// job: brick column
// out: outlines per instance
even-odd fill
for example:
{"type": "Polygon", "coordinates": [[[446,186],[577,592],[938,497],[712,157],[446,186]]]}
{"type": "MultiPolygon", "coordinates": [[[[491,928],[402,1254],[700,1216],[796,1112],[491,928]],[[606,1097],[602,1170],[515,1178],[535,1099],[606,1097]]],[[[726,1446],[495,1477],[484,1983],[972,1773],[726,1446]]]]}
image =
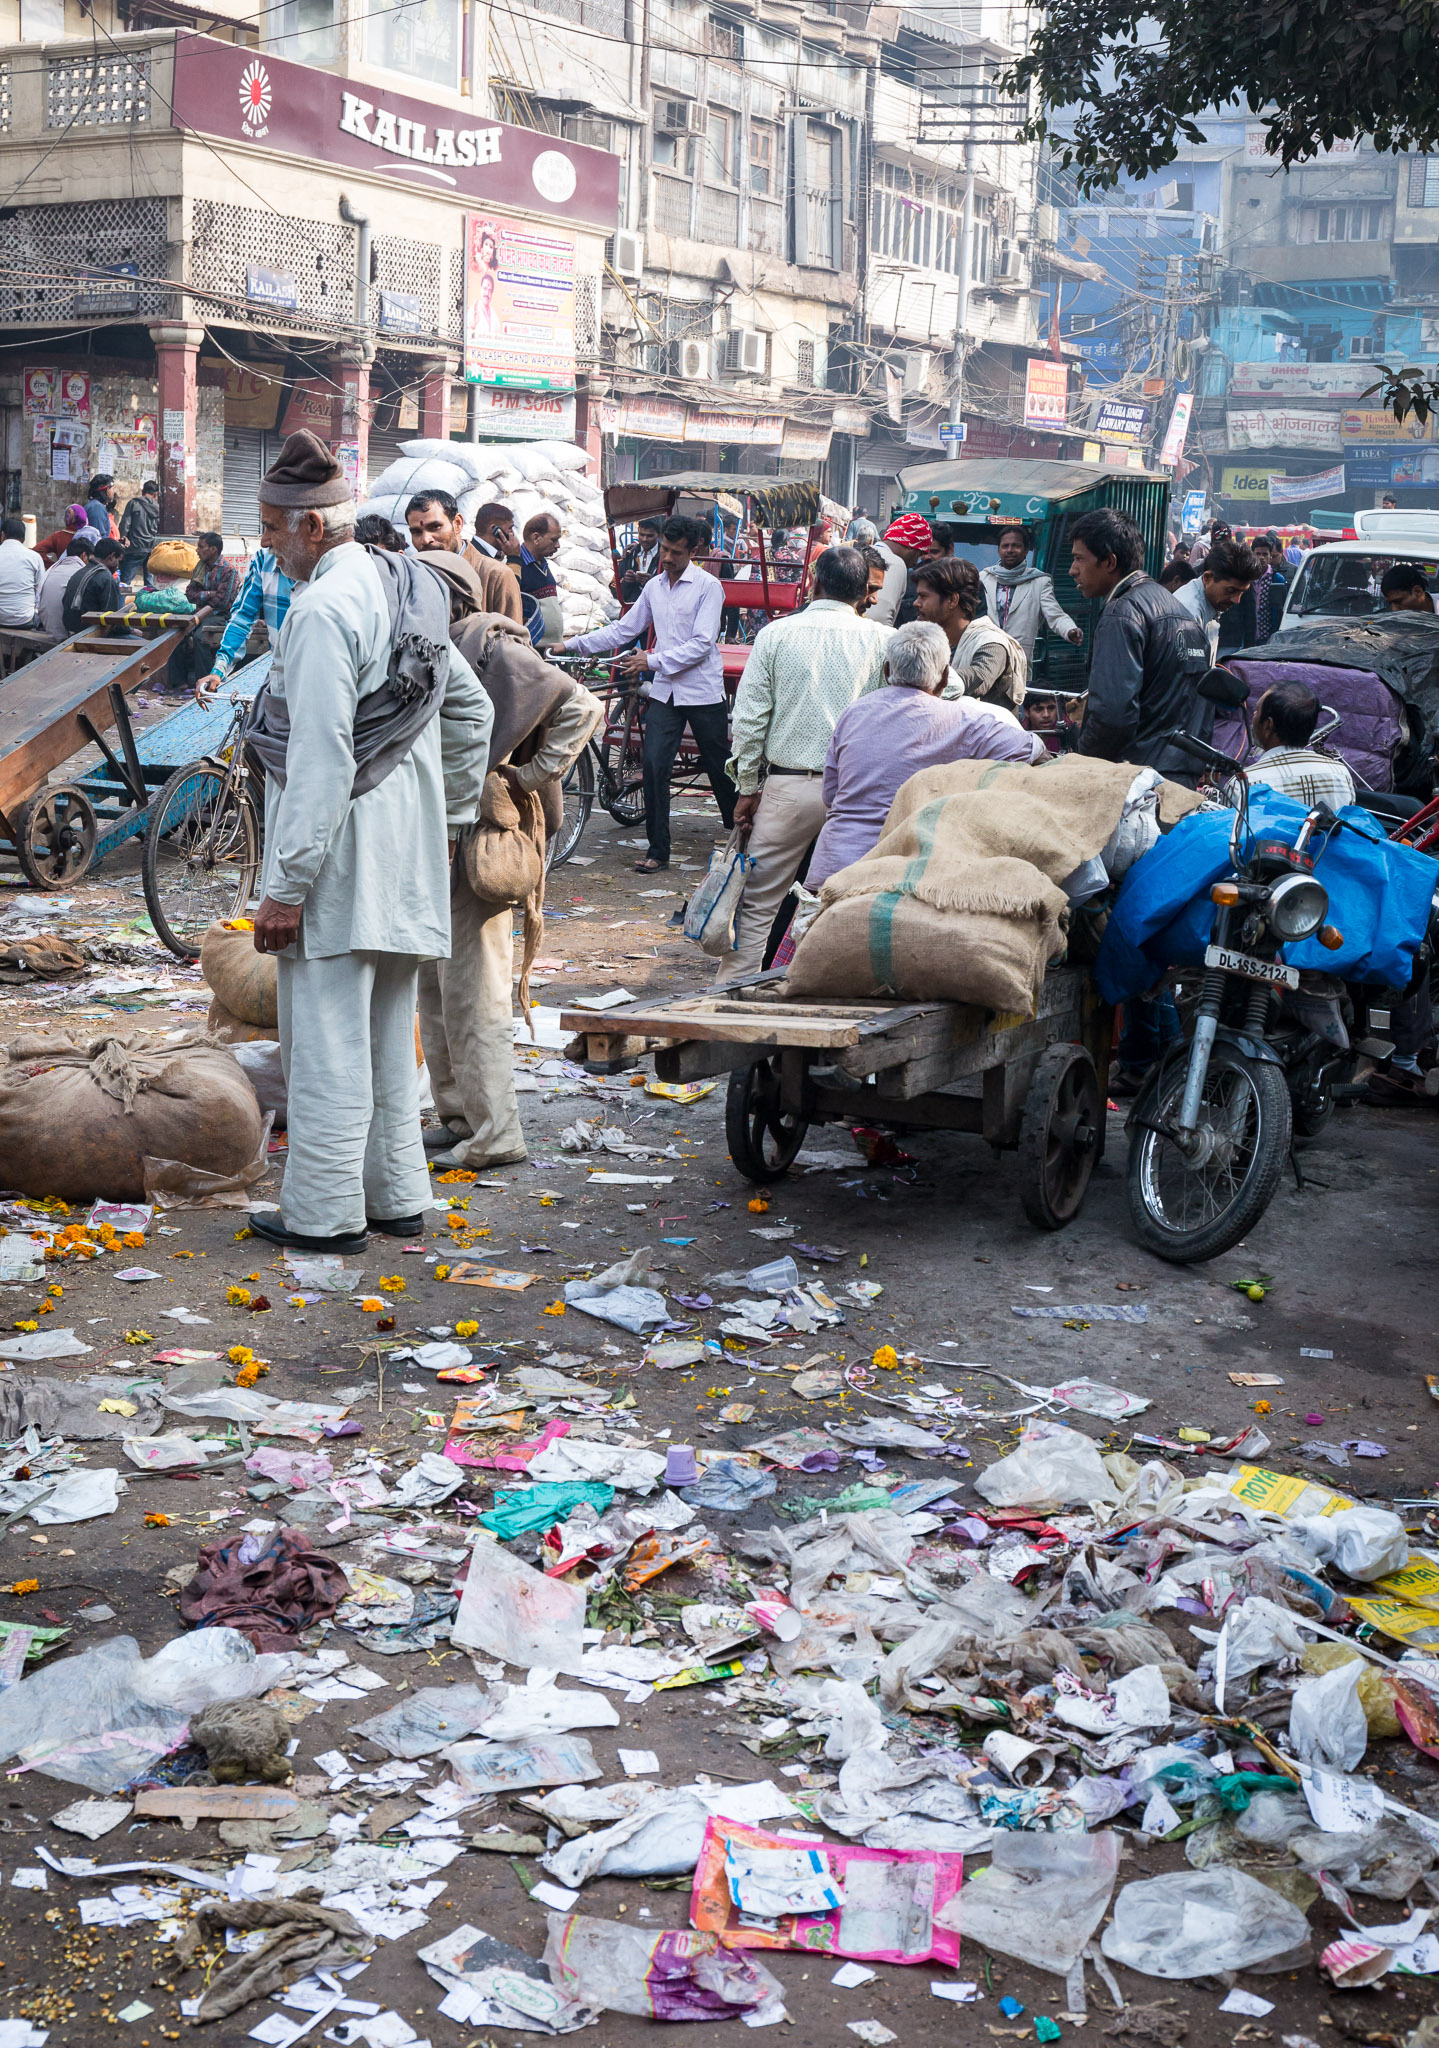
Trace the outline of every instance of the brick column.
{"type": "Polygon", "coordinates": [[[333,412],[336,427],[334,448],[357,502],[368,496],[368,441],[373,408],[370,396],[371,356],[358,351],[340,356],[328,373],[339,389],[339,397],[333,412]]]}
{"type": "Polygon", "coordinates": [[[452,385],[459,368],[458,358],[444,357],[423,364],[419,400],[419,438],[445,440],[451,439],[452,385]]]}
{"type": "Polygon", "coordinates": [[[186,322],[153,326],[149,333],[157,355],[159,430],[158,476],[161,502],[160,527],[164,535],[188,535],[196,530],[196,430],[198,350],[204,339],[204,329],[186,322]]]}

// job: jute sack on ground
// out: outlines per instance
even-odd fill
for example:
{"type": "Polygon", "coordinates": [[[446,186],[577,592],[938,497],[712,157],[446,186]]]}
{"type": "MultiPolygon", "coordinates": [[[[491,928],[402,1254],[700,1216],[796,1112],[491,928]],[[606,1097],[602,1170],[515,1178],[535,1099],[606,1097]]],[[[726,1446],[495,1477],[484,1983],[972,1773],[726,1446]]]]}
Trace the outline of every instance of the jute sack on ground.
{"type": "Polygon", "coordinates": [[[144,1159],[148,1156],[180,1162],[207,1175],[236,1176],[250,1166],[262,1142],[264,1123],[253,1088],[228,1049],[210,1043],[206,1034],[191,1031],[165,1034],[138,1032],[81,1038],[58,1034],[29,1034],[0,1047],[0,1182],[34,1196],[137,1201],[145,1197],[144,1159]]]}
{"type": "Polygon", "coordinates": [[[277,1022],[267,1025],[253,1025],[236,1016],[225,1007],[218,997],[213,997],[207,1013],[206,1023],[209,1034],[225,1044],[232,1044],[263,1040],[276,1041],[279,1035],[277,1022]]]}
{"type": "Polygon", "coordinates": [[[253,930],[232,930],[217,922],[208,928],[202,941],[200,962],[203,978],[224,1010],[235,1020],[257,1027],[274,1027],[277,1023],[277,973],[276,956],[255,951],[253,930]]]}
{"type": "MultiPolygon", "coordinates": [[[[1059,883],[1102,850],[1120,817],[1135,769],[1072,756],[1038,767],[971,761],[922,771],[900,787],[873,853],[828,877],[821,890],[822,909],[799,943],[787,979],[794,995],[893,995],[910,999],[957,999],[1027,1016],[1033,1013],[1047,964],[1063,952],[1066,899],[1059,883]]],[[[1192,793],[1166,783],[1162,786],[1161,819],[1168,824],[1197,801],[1192,793]]]]}

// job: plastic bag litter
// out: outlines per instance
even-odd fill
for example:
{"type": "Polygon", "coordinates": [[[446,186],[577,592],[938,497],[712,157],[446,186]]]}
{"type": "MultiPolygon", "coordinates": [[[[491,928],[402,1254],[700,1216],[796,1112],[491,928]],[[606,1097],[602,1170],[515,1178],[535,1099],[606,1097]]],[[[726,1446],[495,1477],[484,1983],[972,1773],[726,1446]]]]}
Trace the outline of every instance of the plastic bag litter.
{"type": "Polygon", "coordinates": [[[1300,1681],[1290,1701],[1289,1737],[1294,1752],[1303,1762],[1346,1772],[1356,1769],[1364,1757],[1368,1742],[1367,1719],[1357,1691],[1361,1668],[1358,1659],[1300,1681]]]}
{"type": "Polygon", "coordinates": [[[708,1808],[693,1792],[647,1786],[650,1797],[634,1811],[604,1830],[571,1840],[540,1860],[557,1881],[572,1889],[593,1878],[611,1876],[632,1878],[682,1875],[696,1868],[709,1818],[708,1808]]]}
{"type": "Polygon", "coordinates": [[[261,1446],[244,1461],[245,1470],[259,1477],[271,1480],[281,1486],[298,1491],[322,1485],[333,1477],[333,1467],[329,1458],[322,1453],[309,1453],[289,1450],[278,1446],[261,1446]]]}
{"type": "Polygon", "coordinates": [[[706,1289],[743,1288],[759,1296],[778,1295],[798,1288],[800,1283],[798,1268],[792,1256],[785,1255],[744,1272],[729,1270],[706,1277],[706,1289]]]}
{"type": "Polygon", "coordinates": [[[0,1359],[16,1362],[37,1361],[88,1354],[93,1348],[77,1339],[73,1328],[54,1328],[30,1333],[0,1342],[0,1359]]]}
{"type": "Polygon", "coordinates": [[[466,1472],[439,1452],[425,1452],[391,1491],[390,1502],[395,1505],[416,1508],[431,1508],[447,1500],[466,1482],[466,1472]]]}
{"type": "Polygon", "coordinates": [[[502,1688],[476,1730],[484,1739],[494,1741],[518,1741],[540,1733],[563,1733],[582,1728],[619,1726],[620,1718],[616,1709],[603,1693],[591,1690],[561,1690],[553,1685],[533,1685],[502,1688]]]}
{"type": "Polygon", "coordinates": [[[565,1734],[523,1743],[502,1743],[477,1740],[457,1743],[442,1752],[462,1793],[478,1795],[525,1790],[539,1787],[578,1785],[604,1776],[590,1743],[581,1735],[565,1734]]]}
{"type": "MultiPolygon", "coordinates": [[[[496,1492],[494,1506],[479,1517],[480,1524],[501,1540],[564,1523],[579,1506],[590,1506],[602,1514],[614,1499],[614,1489],[606,1484],[590,1482],[540,1483],[496,1492]]],[[[687,1511],[685,1520],[694,1519],[687,1511]]]]}
{"type": "Polygon", "coordinates": [[[1345,1509],[1329,1517],[1312,1517],[1290,1523],[1291,1530],[1311,1556],[1322,1565],[1332,1564],[1344,1575],[1365,1583],[1402,1569],[1408,1559],[1409,1543],[1400,1517],[1389,1511],[1362,1505],[1345,1509]]]}
{"type": "Polygon", "coordinates": [[[142,1469],[156,1471],[202,1468],[207,1462],[207,1453],[187,1437],[173,1434],[122,1439],[122,1451],[131,1463],[142,1469]]]}
{"type": "Polygon", "coordinates": [[[545,1955],[554,1984],[574,2000],[590,2006],[662,2020],[682,2022],[744,2017],[760,2024],[785,2018],[782,1987],[770,1972],[748,1952],[723,1948],[716,1936],[687,1930],[649,1931],[578,1915],[550,1914],[545,1955]]]}
{"type": "Polygon", "coordinates": [[[1328,1671],[1351,1662],[1357,1664],[1359,1671],[1357,1691],[1371,1738],[1396,1739],[1403,1733],[1395,1708],[1395,1690],[1392,1678],[1344,1644],[1324,1641],[1310,1646],[1299,1661],[1306,1674],[1328,1671]]]}
{"type": "Polygon", "coordinates": [[[1255,1970],[1267,1973],[1299,1964],[1309,1953],[1309,1926],[1300,1909],[1244,1872],[1219,1865],[1203,1871],[1184,1870],[1132,1883],[1120,1890],[1111,1922],[1100,1941],[1103,1955],[1144,1975],[1169,1979],[1190,1979],[1226,1971],[1255,1970]]]}
{"type": "Polygon", "coordinates": [[[74,1469],[56,1478],[0,1481],[0,1515],[22,1511],[39,1526],[83,1521],[118,1511],[121,1476],[111,1468],[74,1469]]]}
{"type": "Polygon", "coordinates": [[[478,2026],[554,2034],[572,2031],[593,2021],[592,2013],[564,1998],[551,1983],[544,1963],[469,1925],[460,1925],[416,1953],[448,1994],[437,2009],[447,2018],[457,2020],[468,2029],[478,2026]]]}
{"type": "Polygon", "coordinates": [[[1302,1654],[1307,1645],[1294,1616],[1264,1596],[1253,1595],[1228,1611],[1222,1630],[1217,1633],[1194,1625],[1190,1631],[1197,1639],[1215,1644],[1216,1707],[1222,1713],[1224,1689],[1228,1681],[1249,1675],[1266,1664],[1302,1654]]]}
{"type": "Polygon", "coordinates": [[[774,1474],[729,1458],[723,1458],[707,1466],[695,1484],[680,1489],[680,1498],[693,1508],[717,1512],[739,1512],[756,1502],[775,1493],[778,1482],[774,1474]]]}
{"type": "Polygon", "coordinates": [[[531,1568],[488,1537],[477,1538],[450,1638],[457,1648],[481,1652],[515,1666],[576,1674],[581,1669],[586,1590],[549,1577],[531,1568]]]}
{"type": "Polygon", "coordinates": [[[987,1467],[975,1480],[975,1491],[995,1507],[1014,1507],[1053,1502],[1116,1503],[1119,1496],[1092,1440],[1077,1430],[1037,1420],[1026,1427],[1016,1450],[987,1467]]]}
{"type": "Polygon", "coordinates": [[[611,1445],[571,1436],[553,1439],[526,1467],[533,1480],[557,1483],[598,1483],[630,1492],[649,1493],[664,1476],[667,1461],[664,1454],[622,1444],[611,1445]]]}
{"type": "Polygon", "coordinates": [[[1053,1833],[1000,1832],[994,1841],[991,1864],[970,1876],[961,1893],[936,1915],[936,1924],[949,1927],[998,1954],[1014,1958],[1057,1975],[1067,1976],[1104,1919],[1114,1889],[1120,1858],[1121,1840],[1114,1832],[1088,1833],[1068,1831],[1053,1833]]]}
{"type": "Polygon", "coordinates": [[[639,1335],[650,1326],[670,1320],[663,1295],[651,1283],[655,1276],[649,1271],[649,1254],[642,1249],[591,1278],[566,1281],[563,1296],[568,1306],[639,1335]]]}
{"type": "Polygon", "coordinates": [[[276,1655],[257,1656],[248,1640],[230,1628],[218,1627],[175,1638],[152,1658],[142,1658],[136,1640],[124,1635],[43,1668],[0,1693],[0,1759],[17,1755],[46,1774],[102,1792],[116,1791],[149,1762],[180,1745],[189,1715],[210,1704],[255,1697],[288,1677],[289,1659],[276,1655]],[[135,1762],[136,1749],[147,1752],[143,1761],[135,1762]]]}
{"type": "Polygon", "coordinates": [[[831,1759],[849,1759],[866,1750],[882,1751],[890,1737],[877,1704],[857,1681],[829,1680],[820,1685],[815,1710],[815,1718],[828,1725],[824,1754],[831,1759]]]}
{"type": "Polygon", "coordinates": [[[374,1742],[393,1758],[410,1760],[431,1754],[472,1734],[492,1709],[492,1699],[484,1689],[467,1683],[420,1688],[391,1708],[353,1727],[350,1732],[374,1742]]]}

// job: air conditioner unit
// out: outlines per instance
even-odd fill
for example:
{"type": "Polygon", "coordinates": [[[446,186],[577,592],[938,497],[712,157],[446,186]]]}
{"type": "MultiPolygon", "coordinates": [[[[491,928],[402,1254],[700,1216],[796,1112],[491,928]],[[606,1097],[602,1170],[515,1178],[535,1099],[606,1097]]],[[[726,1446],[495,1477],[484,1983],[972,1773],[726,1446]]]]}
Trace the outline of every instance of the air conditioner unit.
{"type": "Polygon", "coordinates": [[[910,351],[904,356],[903,388],[904,394],[918,394],[926,390],[930,378],[933,355],[931,351],[910,351]]]}
{"type": "Polygon", "coordinates": [[[617,231],[613,238],[613,253],[612,268],[618,276],[631,281],[640,281],[643,276],[644,242],[641,235],[628,231],[617,231]]]}
{"type": "Polygon", "coordinates": [[[682,100],[667,100],[657,103],[655,129],[658,134],[674,136],[698,136],[706,133],[707,109],[693,102],[682,100]]]}
{"type": "Polygon", "coordinates": [[[747,376],[764,376],[767,365],[767,337],[762,331],[746,328],[733,328],[723,337],[721,363],[723,370],[729,374],[747,376]]]}
{"type": "Polygon", "coordinates": [[[1035,208],[1035,237],[1040,243],[1053,244],[1058,242],[1060,233],[1060,218],[1059,209],[1051,204],[1041,203],[1035,208]]]}
{"type": "Polygon", "coordinates": [[[674,368],[672,374],[687,381],[710,381],[712,376],[712,362],[713,342],[707,338],[686,338],[674,344],[674,368]]]}
{"type": "Polygon", "coordinates": [[[1017,249],[1004,249],[1000,254],[995,271],[995,281],[1002,283],[1014,283],[1021,280],[1024,267],[1022,257],[1017,249]]]}

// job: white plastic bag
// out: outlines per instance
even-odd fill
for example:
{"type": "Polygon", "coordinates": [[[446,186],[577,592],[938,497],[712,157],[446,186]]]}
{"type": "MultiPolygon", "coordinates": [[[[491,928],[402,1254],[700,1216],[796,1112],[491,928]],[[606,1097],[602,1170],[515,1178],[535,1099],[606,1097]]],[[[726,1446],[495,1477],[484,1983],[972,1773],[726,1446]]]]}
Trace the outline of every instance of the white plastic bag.
{"type": "Polygon", "coordinates": [[[1404,1568],[1410,1548],[1401,1519],[1391,1511],[1360,1504],[1327,1517],[1314,1517],[1296,1521],[1289,1526],[1311,1556],[1322,1564],[1332,1564],[1346,1576],[1365,1583],[1404,1568]]]}
{"type": "Polygon", "coordinates": [[[1224,1865],[1207,1869],[1177,1871],[1127,1885],[1117,1897],[1113,1919],[1100,1941],[1103,1955],[1144,1975],[1169,1979],[1190,1979],[1224,1972],[1288,1966],[1291,1958],[1309,1948],[1309,1928],[1305,1916],[1296,1906],[1242,1871],[1224,1865]]]}
{"type": "Polygon", "coordinates": [[[991,1865],[970,1875],[961,1892],[935,1915],[935,1926],[961,1930],[966,1940],[1061,1976],[1067,1975],[1095,1933],[1107,1909],[1116,1881],[1121,1843],[1115,1833],[1060,1832],[1037,1834],[1001,1831],[994,1841],[991,1865]]]}
{"type": "Polygon", "coordinates": [[[712,854],[708,872],[689,900],[684,919],[684,934],[712,957],[722,957],[736,949],[735,926],[747,878],[756,863],[747,853],[740,833],[734,832],[724,848],[712,854]]]}
{"type": "Polygon", "coordinates": [[[990,1465],[975,1481],[976,1492],[991,1505],[1003,1508],[1053,1503],[1086,1502],[1115,1503],[1119,1496],[1093,1441],[1081,1432],[1057,1424],[1035,1422],[1025,1428],[1018,1449],[990,1465]]]}
{"type": "Polygon", "coordinates": [[[1289,1727],[1290,1741],[1295,1753],[1304,1763],[1345,1772],[1354,1771],[1364,1758],[1368,1740],[1366,1716],[1358,1694],[1358,1683],[1364,1669],[1362,1660],[1355,1658],[1328,1671],[1303,1679],[1292,1694],[1289,1727]]]}
{"type": "Polygon", "coordinates": [[[487,1536],[477,1539],[450,1637],[456,1647],[483,1653],[519,1667],[577,1674],[581,1668],[586,1597],[584,1589],[550,1578],[527,1565],[487,1536]]]}

